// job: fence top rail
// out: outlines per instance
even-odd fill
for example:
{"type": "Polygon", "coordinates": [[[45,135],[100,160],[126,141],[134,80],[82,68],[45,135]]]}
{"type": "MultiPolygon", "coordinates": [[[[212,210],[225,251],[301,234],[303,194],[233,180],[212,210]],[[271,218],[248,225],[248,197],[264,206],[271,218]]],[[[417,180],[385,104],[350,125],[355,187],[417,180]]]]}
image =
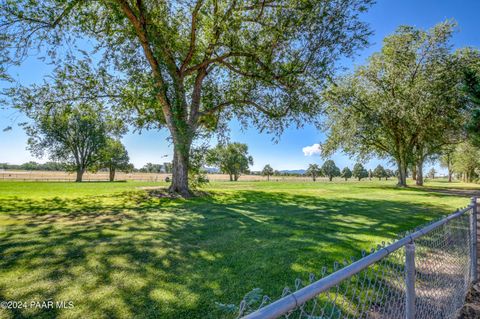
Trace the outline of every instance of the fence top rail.
{"type": "Polygon", "coordinates": [[[358,273],[393,252],[412,242],[416,239],[423,236],[454,219],[458,218],[473,208],[474,203],[422,228],[416,231],[411,233],[389,245],[384,247],[373,253],[362,258],[355,262],[296,291],[241,318],[242,319],[270,319],[277,318],[303,304],[323,292],[338,284],[344,280],[358,273]]]}

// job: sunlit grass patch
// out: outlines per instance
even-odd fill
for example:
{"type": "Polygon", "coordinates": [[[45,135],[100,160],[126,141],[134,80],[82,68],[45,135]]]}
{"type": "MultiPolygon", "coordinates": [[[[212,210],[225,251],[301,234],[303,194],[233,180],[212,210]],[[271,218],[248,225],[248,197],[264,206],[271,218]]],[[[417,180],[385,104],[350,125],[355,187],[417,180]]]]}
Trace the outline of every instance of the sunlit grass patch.
{"type": "Polygon", "coordinates": [[[450,184],[441,181],[427,184],[425,188],[396,189],[393,181],[336,182],[304,183],[271,181],[265,182],[212,183],[204,189],[209,195],[187,199],[174,199],[151,196],[140,187],[159,186],[153,183],[58,183],[0,182],[0,300],[72,300],[76,306],[72,309],[27,309],[15,311],[0,310],[0,318],[222,318],[214,302],[236,303],[250,290],[259,286],[267,295],[278,298],[284,286],[292,286],[296,277],[307,278],[310,272],[318,274],[323,266],[353,255],[358,257],[361,249],[366,249],[401,232],[451,212],[457,207],[467,205],[471,191],[477,189],[476,185],[450,184]],[[467,189],[470,193],[449,193],[449,191],[467,189]]]}

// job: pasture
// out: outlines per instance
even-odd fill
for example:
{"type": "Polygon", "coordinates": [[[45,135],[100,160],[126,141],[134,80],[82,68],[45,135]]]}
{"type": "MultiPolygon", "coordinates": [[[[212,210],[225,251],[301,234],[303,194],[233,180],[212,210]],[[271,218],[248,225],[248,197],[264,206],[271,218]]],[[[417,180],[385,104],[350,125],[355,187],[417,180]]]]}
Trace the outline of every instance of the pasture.
{"type": "Polygon", "coordinates": [[[204,188],[205,196],[189,199],[172,199],[152,196],[142,187],[166,186],[162,183],[140,182],[107,183],[103,182],[80,183],[0,181],[0,300],[30,301],[35,300],[72,301],[75,306],[69,309],[32,309],[0,310],[0,318],[217,318],[224,316],[216,309],[215,302],[238,303],[244,294],[256,287],[262,288],[264,293],[277,299],[285,285],[292,286],[296,277],[307,279],[310,272],[318,274],[323,265],[331,267],[334,261],[351,256],[359,256],[361,249],[367,249],[404,231],[452,212],[455,208],[467,205],[471,194],[478,186],[471,184],[455,183],[449,184],[443,181],[427,182],[425,188],[397,189],[394,181],[337,182],[214,182],[204,188]]]}

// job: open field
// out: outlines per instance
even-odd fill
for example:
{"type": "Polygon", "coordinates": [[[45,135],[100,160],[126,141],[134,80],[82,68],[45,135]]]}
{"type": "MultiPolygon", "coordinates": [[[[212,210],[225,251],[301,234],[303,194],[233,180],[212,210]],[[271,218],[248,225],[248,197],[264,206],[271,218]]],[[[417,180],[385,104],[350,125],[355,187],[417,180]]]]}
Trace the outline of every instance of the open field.
{"type": "Polygon", "coordinates": [[[147,182],[106,183],[17,182],[4,180],[0,185],[0,300],[30,301],[34,300],[73,301],[74,307],[70,309],[36,309],[0,310],[0,318],[222,318],[214,302],[236,303],[252,288],[261,287],[267,295],[277,298],[285,285],[292,286],[296,277],[307,278],[310,272],[318,274],[323,266],[352,255],[358,257],[361,249],[366,249],[401,232],[451,212],[458,207],[467,205],[469,196],[480,188],[476,185],[438,181],[427,183],[425,188],[396,189],[393,181],[337,182],[332,183],[266,182],[215,182],[205,188],[209,196],[186,200],[149,197],[141,188],[166,184],[147,182]]]}
{"type": "MultiPolygon", "coordinates": [[[[5,170],[0,172],[0,180],[34,181],[75,181],[76,174],[62,171],[35,171],[5,170]]],[[[164,181],[167,176],[171,178],[171,174],[159,173],[140,173],[142,172],[129,173],[117,172],[114,179],[121,181],[136,181],[159,182],[164,181]]],[[[88,172],[84,174],[84,181],[108,181],[109,177],[108,172],[90,173],[88,172]]],[[[271,176],[270,181],[311,181],[311,177],[295,176],[271,176]]],[[[267,177],[258,175],[242,175],[240,178],[241,181],[267,181],[267,177]]],[[[207,174],[210,181],[229,181],[229,176],[225,174],[207,174]]],[[[322,180],[322,178],[318,178],[318,180],[322,180]]]]}

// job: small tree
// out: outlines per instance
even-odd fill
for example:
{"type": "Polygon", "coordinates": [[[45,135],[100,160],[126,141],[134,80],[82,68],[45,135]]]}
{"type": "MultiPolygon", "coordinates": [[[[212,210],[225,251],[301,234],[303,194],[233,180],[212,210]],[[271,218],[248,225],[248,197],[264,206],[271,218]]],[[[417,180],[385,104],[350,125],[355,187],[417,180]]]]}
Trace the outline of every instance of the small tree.
{"type": "Polygon", "coordinates": [[[368,172],[363,166],[361,163],[356,163],[353,170],[353,177],[357,178],[360,182],[362,178],[368,177],[368,172]]]}
{"type": "Polygon", "coordinates": [[[435,169],[435,168],[432,167],[428,174],[429,177],[433,179],[435,179],[435,176],[437,172],[435,169]]]}
{"type": "Polygon", "coordinates": [[[336,166],[334,161],[332,160],[327,160],[322,166],[322,172],[325,176],[329,178],[329,181],[332,181],[333,177],[340,176],[340,169],[336,166]]]}
{"type": "Polygon", "coordinates": [[[342,170],[341,175],[341,177],[345,179],[346,182],[349,178],[353,177],[352,176],[352,171],[347,167],[346,167],[342,170]]]}
{"type": "Polygon", "coordinates": [[[315,182],[317,177],[321,175],[322,172],[321,171],[320,167],[316,164],[310,164],[308,168],[305,173],[305,175],[310,176],[311,176],[314,182],[315,182]]]}
{"type": "Polygon", "coordinates": [[[116,139],[111,138],[107,138],[105,145],[99,152],[99,166],[101,167],[108,168],[109,172],[109,178],[110,182],[113,182],[115,178],[115,174],[117,170],[128,172],[132,169],[132,165],[128,163],[130,159],[127,151],[121,141],[116,139]]]}
{"type": "Polygon", "coordinates": [[[263,176],[267,176],[267,180],[269,181],[269,177],[274,174],[274,171],[272,167],[268,164],[263,168],[262,173],[263,176]]]}
{"type": "Polygon", "coordinates": [[[374,170],[373,172],[373,176],[376,177],[380,180],[384,177],[387,177],[387,174],[385,170],[382,165],[378,165],[374,170]]]}
{"type": "Polygon", "coordinates": [[[218,167],[220,171],[229,175],[231,181],[237,181],[241,174],[248,173],[249,169],[249,165],[253,165],[253,158],[248,153],[248,147],[246,144],[238,143],[232,143],[225,146],[219,145],[208,152],[206,161],[210,165],[214,165],[218,167]]]}

